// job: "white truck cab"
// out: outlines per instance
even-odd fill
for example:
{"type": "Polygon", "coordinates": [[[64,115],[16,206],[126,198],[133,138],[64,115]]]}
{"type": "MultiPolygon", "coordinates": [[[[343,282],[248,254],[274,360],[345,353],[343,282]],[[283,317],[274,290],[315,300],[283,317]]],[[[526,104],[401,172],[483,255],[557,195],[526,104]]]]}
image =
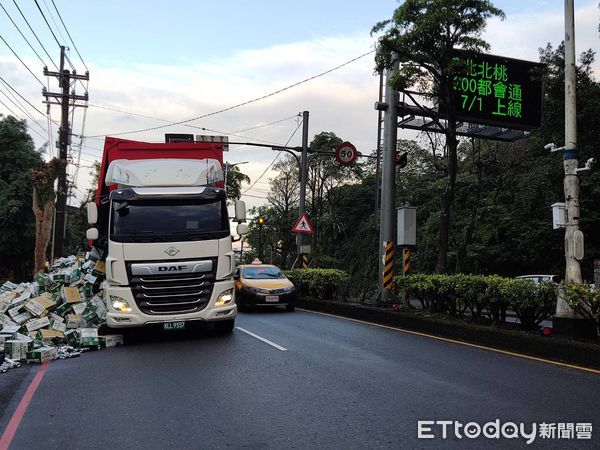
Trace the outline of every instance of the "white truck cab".
{"type": "MultiPolygon", "coordinates": [[[[108,311],[106,321],[110,328],[138,327],[160,323],[166,329],[182,329],[190,321],[213,322],[218,329],[229,332],[233,329],[237,310],[234,298],[233,274],[235,269],[234,257],[224,188],[209,186],[223,177],[219,162],[214,160],[151,159],[147,160],[116,160],[111,162],[107,171],[105,181],[108,186],[117,184],[118,188],[111,190],[108,200],[108,217],[103,220],[106,256],[105,261],[106,278],[104,292],[108,311]]],[[[93,225],[98,221],[98,211],[94,202],[88,205],[88,222],[93,225]]],[[[239,201],[236,205],[236,221],[245,222],[245,206],[239,201]]],[[[87,239],[98,239],[98,228],[90,228],[87,239]]],[[[239,223],[238,233],[247,234],[247,224],[239,223]]]]}

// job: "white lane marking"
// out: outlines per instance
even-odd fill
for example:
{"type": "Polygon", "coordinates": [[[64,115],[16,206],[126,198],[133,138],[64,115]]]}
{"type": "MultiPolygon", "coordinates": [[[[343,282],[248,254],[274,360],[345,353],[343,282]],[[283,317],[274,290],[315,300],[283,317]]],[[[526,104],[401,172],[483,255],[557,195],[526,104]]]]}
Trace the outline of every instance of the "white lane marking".
{"type": "Polygon", "coordinates": [[[240,327],[235,328],[265,343],[281,351],[287,351],[287,349],[269,340],[251,332],[245,329],[240,327]]]}

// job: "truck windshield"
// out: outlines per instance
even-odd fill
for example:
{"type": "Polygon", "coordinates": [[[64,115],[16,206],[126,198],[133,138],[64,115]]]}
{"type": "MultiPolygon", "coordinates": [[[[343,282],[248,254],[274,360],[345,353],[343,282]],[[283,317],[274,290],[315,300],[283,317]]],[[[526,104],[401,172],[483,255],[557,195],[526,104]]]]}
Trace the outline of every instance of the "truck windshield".
{"type": "Polygon", "coordinates": [[[227,237],[230,233],[226,206],[224,200],[208,200],[195,199],[193,200],[164,201],[156,200],[114,201],[112,205],[111,224],[111,240],[119,242],[156,242],[217,239],[227,237]]]}

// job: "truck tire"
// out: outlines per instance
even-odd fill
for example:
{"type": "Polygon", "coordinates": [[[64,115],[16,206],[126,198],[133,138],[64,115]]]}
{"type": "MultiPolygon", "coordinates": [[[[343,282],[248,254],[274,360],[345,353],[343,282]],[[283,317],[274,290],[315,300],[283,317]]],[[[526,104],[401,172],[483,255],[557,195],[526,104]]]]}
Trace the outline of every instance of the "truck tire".
{"type": "Polygon", "coordinates": [[[232,320],[221,321],[215,322],[214,325],[215,330],[220,333],[224,334],[228,334],[232,332],[234,328],[235,323],[235,319],[230,319],[232,320]]]}

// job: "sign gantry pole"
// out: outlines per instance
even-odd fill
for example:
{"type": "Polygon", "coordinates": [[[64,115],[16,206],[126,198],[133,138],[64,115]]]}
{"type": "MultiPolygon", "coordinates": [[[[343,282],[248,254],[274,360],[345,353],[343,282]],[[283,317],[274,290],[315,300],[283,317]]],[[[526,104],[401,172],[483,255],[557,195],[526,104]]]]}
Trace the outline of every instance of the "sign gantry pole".
{"type": "Polygon", "coordinates": [[[393,67],[386,70],[385,102],[383,156],[382,161],[382,184],[380,226],[380,248],[382,248],[383,259],[382,263],[383,269],[380,274],[380,282],[381,302],[386,303],[393,299],[392,290],[394,271],[394,256],[396,244],[396,219],[395,196],[395,178],[396,162],[395,158],[397,145],[398,110],[399,93],[394,89],[389,84],[398,68],[398,62],[393,67]]]}

